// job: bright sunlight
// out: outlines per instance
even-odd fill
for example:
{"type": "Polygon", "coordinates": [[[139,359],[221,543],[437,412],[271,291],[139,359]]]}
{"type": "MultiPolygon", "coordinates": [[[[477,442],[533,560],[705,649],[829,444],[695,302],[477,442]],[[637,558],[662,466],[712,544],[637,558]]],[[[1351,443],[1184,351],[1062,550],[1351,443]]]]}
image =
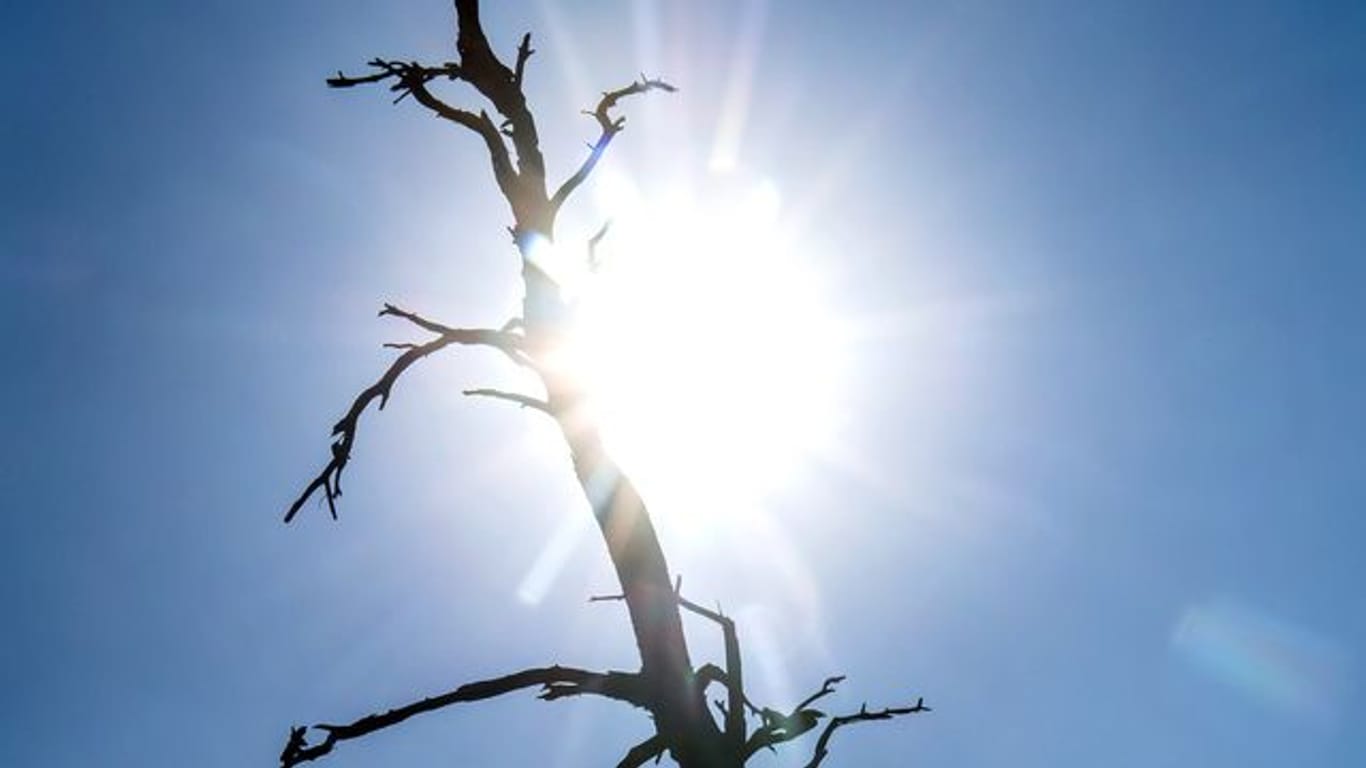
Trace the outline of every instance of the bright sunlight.
{"type": "MultiPolygon", "coordinates": [[[[754,510],[764,496],[802,471],[804,459],[831,437],[839,370],[836,322],[810,266],[783,231],[779,193],[772,183],[723,180],[698,188],[681,186],[661,199],[644,200],[622,178],[604,180],[614,214],[611,230],[599,246],[597,268],[561,278],[580,306],[575,336],[564,360],[584,380],[593,412],[610,450],[644,490],[654,509],[703,527],[711,516],[754,510]]],[[[563,263],[584,263],[581,253],[559,259],[563,263]]]]}

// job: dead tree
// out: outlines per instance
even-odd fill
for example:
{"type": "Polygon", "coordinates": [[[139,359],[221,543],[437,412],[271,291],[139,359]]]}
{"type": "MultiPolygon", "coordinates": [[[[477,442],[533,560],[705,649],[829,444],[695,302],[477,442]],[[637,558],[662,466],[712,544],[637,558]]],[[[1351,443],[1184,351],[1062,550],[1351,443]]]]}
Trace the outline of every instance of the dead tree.
{"type": "Polygon", "coordinates": [[[293,727],[279,759],[285,768],[326,756],[341,744],[451,704],[476,701],[523,689],[536,689],[545,701],[583,695],[603,696],[642,708],[653,718],[656,734],[628,750],[618,766],[638,766],[667,754],[685,768],[738,768],[759,751],[793,740],[825,723],[806,766],[816,768],[825,758],[832,735],[844,725],[927,711],[921,699],[909,706],[860,711],[831,717],[811,706],[843,679],[830,676],[816,692],[787,710],[755,706],[745,692],[739,638],[731,618],[686,600],[673,580],[643,498],[605,449],[596,425],[583,418],[583,394],[571,377],[556,369],[548,354],[563,339],[572,308],[554,280],[537,263],[534,250],[554,240],[557,213],[591,173],[625,123],[614,111],[623,99],[652,91],[671,92],[676,88],[663,80],[644,77],[603,95],[591,113],[600,133],[579,168],[556,187],[549,186],[535,121],[521,86],[532,51],[530,33],[523,36],[509,67],[493,50],[480,23],[478,0],[456,0],[458,60],[431,66],[409,61],[374,58],[367,75],[338,74],[327,82],[337,88],[383,83],[401,101],[409,97],[437,117],[478,136],[487,151],[495,181],[512,214],[510,233],[521,258],[525,294],[521,316],[498,328],[454,328],[386,303],[379,314],[407,321],[430,336],[421,343],[389,345],[402,351],[376,383],[363,391],[333,428],[330,460],[288,509],[284,522],[292,521],[308,499],[320,495],[335,520],[343,472],[351,456],[361,416],[372,406],[383,408],[397,379],[413,364],[453,344],[494,347],[514,363],[535,373],[544,387],[544,397],[491,389],[468,390],[466,394],[505,399],[553,418],[568,444],[575,474],[588,499],[620,584],[621,594],[603,598],[625,601],[640,657],[640,671],[593,671],[556,665],[529,669],[482,681],[347,723],[293,727]],[[690,611],[716,624],[724,638],[725,664],[692,665],[680,613],[690,611]],[[438,97],[430,86],[437,81],[457,81],[471,87],[497,114],[456,106],[438,97]],[[714,717],[707,703],[708,688],[714,685],[725,691],[714,717]]]}

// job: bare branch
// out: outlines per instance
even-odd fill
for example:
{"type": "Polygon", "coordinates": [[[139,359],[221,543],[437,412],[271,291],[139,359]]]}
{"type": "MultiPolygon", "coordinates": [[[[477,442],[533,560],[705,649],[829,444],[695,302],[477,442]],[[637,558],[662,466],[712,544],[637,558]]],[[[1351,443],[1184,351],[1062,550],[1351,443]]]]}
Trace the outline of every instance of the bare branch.
{"type": "Polygon", "coordinates": [[[520,337],[509,333],[488,329],[460,329],[443,326],[386,304],[380,315],[392,315],[405,318],[425,329],[440,334],[437,338],[422,344],[396,346],[406,350],[394,360],[380,379],[357,396],[347,413],[333,427],[332,434],[335,439],[330,448],[331,458],[329,462],[294,501],[284,517],[284,522],[290,523],[306,501],[319,491],[323,493],[331,515],[336,520],[336,499],[342,495],[341,478],[352,451],[360,417],[373,401],[379,400],[377,409],[383,409],[398,378],[413,363],[452,344],[491,346],[511,356],[520,356],[520,337]]]}
{"type": "Polygon", "coordinates": [[[437,334],[444,334],[451,333],[454,329],[398,307],[389,303],[385,303],[377,316],[392,316],[407,320],[422,329],[437,334]]]}
{"type": "MultiPolygon", "coordinates": [[[[497,332],[500,336],[500,343],[493,345],[517,365],[537,370],[536,364],[523,350],[523,336],[512,332],[518,328],[519,321],[515,318],[506,323],[497,332]]],[[[422,329],[437,334],[452,334],[460,331],[390,304],[386,302],[378,316],[392,316],[405,319],[422,329]]],[[[397,349],[409,349],[418,345],[407,343],[386,343],[385,347],[397,349]]]]}
{"type": "Polygon", "coordinates": [[[625,87],[612,91],[605,92],[594,111],[586,113],[595,117],[601,130],[598,140],[591,146],[589,155],[579,169],[562,184],[550,199],[550,210],[556,213],[573,191],[586,180],[617,133],[624,129],[625,117],[612,117],[610,112],[621,98],[654,90],[675,93],[677,88],[661,79],[650,79],[642,75],[640,79],[625,87]]]}
{"type": "Polygon", "coordinates": [[[517,187],[517,175],[514,171],[507,148],[497,127],[485,112],[475,113],[454,107],[435,97],[426,86],[429,81],[440,78],[451,80],[470,80],[466,72],[458,63],[448,62],[439,67],[428,67],[417,63],[375,58],[368,63],[376,72],[367,76],[349,77],[340,72],[326,81],[331,87],[342,88],[393,80],[389,90],[398,94],[395,103],[410,95],[419,103],[440,117],[475,132],[483,139],[489,152],[496,180],[505,197],[511,199],[517,187]]]}
{"type": "Polygon", "coordinates": [[[638,768],[653,759],[657,760],[665,749],[665,745],[662,738],[657,734],[631,748],[618,764],[616,768],[638,768]]]}
{"type": "Polygon", "coordinates": [[[424,85],[419,84],[413,87],[411,91],[417,101],[441,117],[474,131],[484,140],[494,170],[495,180],[505,197],[510,200],[515,196],[518,188],[518,177],[514,170],[501,133],[486,112],[481,110],[477,116],[470,112],[449,106],[432,95],[424,85]]]}
{"type": "Polygon", "coordinates": [[[496,389],[484,388],[464,390],[462,394],[469,396],[480,396],[509,401],[517,404],[524,408],[533,408],[553,416],[555,414],[547,402],[530,396],[496,389]]]}
{"type": "Polygon", "coordinates": [[[377,72],[365,76],[351,77],[340,71],[325,82],[332,88],[347,88],[361,85],[381,82],[392,78],[396,81],[388,90],[401,94],[396,100],[401,100],[410,87],[411,81],[416,80],[424,83],[430,80],[442,77],[452,80],[460,79],[461,75],[459,65],[453,62],[447,62],[438,67],[428,67],[412,63],[376,58],[367,63],[377,72]]]}
{"type": "Polygon", "coordinates": [[[865,703],[859,711],[850,715],[833,717],[823,731],[814,748],[812,758],[803,768],[817,768],[828,754],[829,742],[835,731],[841,727],[853,723],[880,720],[888,720],[898,716],[932,711],[930,707],[924,706],[923,698],[919,698],[914,706],[899,708],[888,708],[878,711],[869,711],[865,703]]]}
{"type": "Polygon", "coordinates": [[[555,665],[550,667],[534,668],[497,678],[466,684],[452,691],[381,713],[368,715],[346,725],[319,724],[312,727],[327,734],[323,741],[315,745],[307,744],[307,727],[294,727],[281,756],[281,768],[286,768],[317,759],[331,752],[337,743],[361,737],[402,722],[414,716],[459,703],[483,700],[521,689],[538,686],[542,688],[537,698],[549,700],[584,694],[597,694],[644,708],[648,705],[645,687],[638,674],[612,671],[601,673],[555,665]]]}

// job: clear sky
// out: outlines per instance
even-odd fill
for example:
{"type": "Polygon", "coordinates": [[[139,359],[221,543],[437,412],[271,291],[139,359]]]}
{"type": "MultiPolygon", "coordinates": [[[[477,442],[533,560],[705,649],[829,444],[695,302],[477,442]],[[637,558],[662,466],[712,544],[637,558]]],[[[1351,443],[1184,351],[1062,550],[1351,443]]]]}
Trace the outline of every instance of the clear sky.
{"type": "MultiPolygon", "coordinates": [[[[841,731],[828,766],[1360,766],[1366,761],[1366,7],[1359,3],[526,2],[489,9],[485,28],[506,53],[526,29],[538,36],[528,82],[554,172],[572,170],[595,130],[577,111],[642,72],[669,76],[681,93],[634,103],[602,177],[633,178],[645,197],[688,175],[762,180],[846,323],[837,428],[820,451],[763,498],[764,515],[659,520],[672,563],[695,601],[720,601],[740,619],[756,690],[781,706],[838,672],[850,676],[831,711],[926,698],[933,715],[841,731]]],[[[0,402],[0,766],[270,766],[291,723],[346,720],[472,680],[549,662],[630,669],[634,648],[620,607],[583,602],[614,584],[564,457],[547,447],[532,415],[457,395],[504,375],[494,355],[464,350],[411,370],[383,415],[365,419],[338,524],[311,507],[293,527],[279,524],[284,507],[325,458],[329,425],[388,362],[380,343],[412,337],[373,313],[389,299],[459,325],[500,324],[517,298],[517,260],[503,229],[509,221],[477,142],[378,90],[327,91],[324,76],[381,55],[441,61],[454,55],[447,2],[6,3],[0,18],[7,67],[0,127],[0,340],[7,352],[0,402]]],[[[439,713],[337,750],[328,765],[605,765],[650,731],[642,715],[596,701],[541,703],[526,695],[439,713]]],[[[566,220],[565,237],[586,235],[610,209],[598,193],[566,220]]],[[[718,650],[708,626],[692,627],[698,659],[718,650]]],[[[811,370],[828,366],[830,350],[808,349],[811,370]]],[[[801,747],[756,764],[791,765],[801,747]]]]}

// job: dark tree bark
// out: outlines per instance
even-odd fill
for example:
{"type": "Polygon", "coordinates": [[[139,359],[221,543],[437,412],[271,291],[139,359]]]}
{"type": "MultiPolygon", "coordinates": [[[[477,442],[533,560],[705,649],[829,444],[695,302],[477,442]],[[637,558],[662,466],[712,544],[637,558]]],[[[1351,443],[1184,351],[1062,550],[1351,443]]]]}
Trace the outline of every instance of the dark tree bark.
{"type": "MultiPolygon", "coordinates": [[[[527,62],[533,53],[529,34],[523,36],[511,68],[495,54],[481,25],[477,0],[456,0],[458,61],[435,66],[385,59],[372,60],[373,73],[352,78],[340,73],[327,82],[337,88],[384,82],[402,99],[409,96],[439,118],[477,134],[487,150],[496,184],[513,214],[510,231],[521,258],[525,294],[522,315],[499,330],[452,328],[387,304],[380,314],[401,318],[436,337],[426,343],[392,345],[403,350],[381,379],[360,395],[334,428],[331,460],[292,505],[284,520],[291,521],[309,498],[320,491],[335,519],[342,473],[354,444],[359,418],[374,400],[382,409],[396,380],[414,363],[450,345],[492,346],[538,375],[545,389],[545,399],[484,388],[465,393],[500,398],[544,412],[556,421],[570,449],[574,471],[591,507],[622,590],[615,598],[625,601],[642,664],[639,672],[596,673],[558,666],[537,668],[466,686],[344,725],[317,725],[324,740],[310,745],[306,726],[293,728],[280,760],[285,768],[322,757],[339,744],[439,708],[539,685],[543,700],[589,694],[609,697],[643,708],[654,718],[657,734],[629,750],[619,765],[636,766],[667,753],[683,768],[728,768],[741,766],[758,750],[792,740],[813,729],[824,714],[808,706],[831,691],[840,678],[829,678],[819,691],[787,713],[752,705],[744,693],[738,635],[729,618],[691,603],[679,594],[645,503],[633,484],[605,450],[597,426],[585,418],[584,395],[568,375],[546,361],[566,335],[574,309],[553,279],[537,265],[536,249],[554,241],[556,214],[589,175],[625,122],[611,113],[622,99],[652,91],[672,92],[672,84],[645,77],[604,95],[591,113],[601,132],[579,169],[549,194],[536,123],[521,87],[527,62]],[[726,640],[726,669],[709,664],[696,670],[690,660],[680,610],[695,612],[719,626],[726,640]],[[500,119],[450,105],[428,87],[440,79],[466,83],[493,107],[500,119]],[[712,683],[726,687],[726,700],[716,703],[724,722],[719,726],[708,708],[705,688],[712,683]],[[747,730],[750,716],[760,721],[752,733],[747,730]]],[[[927,710],[919,701],[916,706],[831,718],[808,765],[814,768],[823,760],[833,730],[845,724],[927,710]]]]}

